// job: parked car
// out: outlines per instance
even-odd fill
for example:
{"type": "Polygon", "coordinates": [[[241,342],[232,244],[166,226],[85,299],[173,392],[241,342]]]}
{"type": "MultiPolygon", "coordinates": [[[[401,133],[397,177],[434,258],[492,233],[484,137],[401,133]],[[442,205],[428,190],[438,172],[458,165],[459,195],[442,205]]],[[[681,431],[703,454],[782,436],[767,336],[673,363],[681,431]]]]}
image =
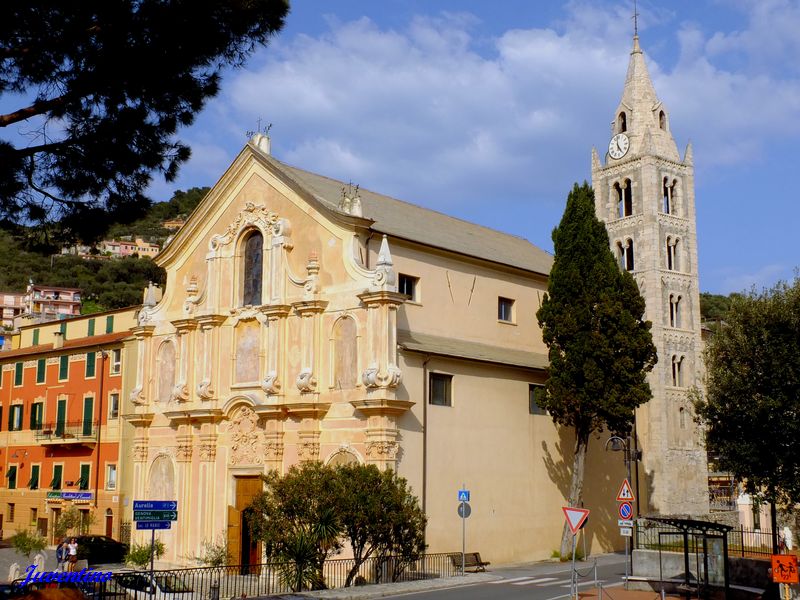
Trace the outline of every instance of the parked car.
{"type": "Polygon", "coordinates": [[[116,574],[114,578],[119,586],[127,591],[129,597],[135,600],[188,600],[193,599],[193,589],[178,575],[169,573],[165,574],[156,573],[152,576],[146,572],[121,572],[116,574]]]}
{"type": "Polygon", "coordinates": [[[34,590],[57,589],[77,589],[86,600],[128,600],[127,591],[120,587],[114,579],[101,583],[77,582],[57,582],[35,583],[31,582],[23,585],[25,580],[21,578],[9,584],[10,590],[5,594],[2,584],[0,584],[0,597],[4,600],[10,600],[24,596],[29,592],[34,590]]]}
{"type": "Polygon", "coordinates": [[[128,552],[128,545],[117,541],[109,537],[100,535],[85,535],[77,537],[78,549],[78,559],[83,559],[87,560],[89,566],[100,564],[117,563],[123,562],[125,556],[128,552]]]}

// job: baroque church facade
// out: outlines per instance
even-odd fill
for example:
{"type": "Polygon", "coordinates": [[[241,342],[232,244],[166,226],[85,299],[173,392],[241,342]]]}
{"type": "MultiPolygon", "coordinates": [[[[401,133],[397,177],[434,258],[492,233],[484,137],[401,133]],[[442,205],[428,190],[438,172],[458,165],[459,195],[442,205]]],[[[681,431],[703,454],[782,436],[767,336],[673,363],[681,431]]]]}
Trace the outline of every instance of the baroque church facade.
{"type": "MultiPolygon", "coordinates": [[[[563,523],[560,509],[568,492],[574,445],[572,431],[556,427],[536,403],[546,377],[547,354],[535,316],[546,288],[552,257],[527,241],[287,165],[271,155],[268,137],[255,135],[156,260],[168,273],[163,297],[147,297],[136,327],[136,383],[126,403],[128,466],[123,486],[131,500],[177,500],[179,517],[172,530],[160,532],[169,562],[184,562],[202,542],[225,537],[235,562],[259,563],[261,550],[244,525],[248,504],[261,488],[261,474],[313,459],[332,464],[359,462],[393,469],[408,480],[429,518],[426,539],[432,553],[460,548],[457,491],[464,486],[473,494],[466,544],[496,563],[546,558],[558,544],[563,523]]],[[[636,41],[615,132],[627,136],[628,151],[602,165],[595,151],[592,167],[599,217],[607,223],[613,247],[630,266],[646,297],[660,361],[650,381],[655,397],[636,417],[643,456],[641,512],[706,514],[708,510],[704,457],[686,398],[686,386],[699,381],[699,315],[691,153],[680,160],[650,82],[636,41]],[[672,262],[678,269],[664,268],[664,252],[673,247],[672,262]],[[683,497],[674,487],[677,480],[684,481],[683,497]]],[[[585,532],[594,551],[621,547],[614,497],[625,472],[621,459],[603,451],[605,438],[591,440],[583,503],[594,512],[585,532]]]]}

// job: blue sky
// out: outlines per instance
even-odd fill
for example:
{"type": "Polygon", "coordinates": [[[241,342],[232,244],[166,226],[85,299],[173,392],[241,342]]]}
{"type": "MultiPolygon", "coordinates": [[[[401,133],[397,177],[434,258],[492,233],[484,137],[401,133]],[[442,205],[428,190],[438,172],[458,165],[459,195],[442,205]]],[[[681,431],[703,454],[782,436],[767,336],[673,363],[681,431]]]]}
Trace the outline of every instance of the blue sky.
{"type": "MultiPolygon", "coordinates": [[[[174,183],[155,182],[150,190],[155,199],[167,199],[174,189],[213,184],[242,147],[259,117],[271,124],[273,155],[286,162],[523,237],[551,252],[550,232],[559,221],[571,183],[590,178],[590,148],[606,149],[614,110],[620,98],[632,40],[632,1],[434,0],[295,0],[285,28],[268,48],[257,51],[244,69],[226,74],[221,93],[180,137],[192,146],[193,156],[174,183]]],[[[670,125],[681,153],[690,139],[694,146],[701,291],[721,293],[766,286],[791,277],[800,262],[800,202],[792,191],[800,138],[800,6],[799,0],[640,0],[639,34],[656,90],[670,112],[670,125]]]]}

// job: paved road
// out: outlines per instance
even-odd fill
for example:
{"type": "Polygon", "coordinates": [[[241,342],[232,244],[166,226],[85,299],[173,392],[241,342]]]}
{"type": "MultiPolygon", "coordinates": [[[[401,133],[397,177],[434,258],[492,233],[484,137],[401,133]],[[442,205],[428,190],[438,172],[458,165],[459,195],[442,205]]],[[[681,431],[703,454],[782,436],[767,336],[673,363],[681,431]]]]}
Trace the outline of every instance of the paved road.
{"type": "MultiPolygon", "coordinates": [[[[502,580],[456,588],[390,596],[389,598],[425,599],[436,600],[484,600],[488,598],[508,600],[555,600],[569,597],[571,570],[570,563],[540,563],[536,565],[491,569],[492,574],[502,576],[502,580]]],[[[603,587],[611,587],[620,586],[623,582],[625,570],[624,556],[604,555],[597,560],[597,579],[602,582],[603,587]]],[[[594,575],[593,562],[591,558],[586,562],[577,564],[577,569],[582,576],[579,580],[579,590],[594,586],[594,575]]]]}

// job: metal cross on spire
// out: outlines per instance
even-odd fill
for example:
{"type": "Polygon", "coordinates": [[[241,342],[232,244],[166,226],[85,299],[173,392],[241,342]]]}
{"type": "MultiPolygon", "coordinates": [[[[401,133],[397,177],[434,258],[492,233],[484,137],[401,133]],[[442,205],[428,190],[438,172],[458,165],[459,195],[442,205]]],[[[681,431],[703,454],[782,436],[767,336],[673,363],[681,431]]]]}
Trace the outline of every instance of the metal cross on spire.
{"type": "Polygon", "coordinates": [[[633,19],[634,25],[634,36],[638,38],[638,18],[639,14],[637,10],[637,2],[638,1],[634,0],[634,11],[632,19],[633,19]]]}

